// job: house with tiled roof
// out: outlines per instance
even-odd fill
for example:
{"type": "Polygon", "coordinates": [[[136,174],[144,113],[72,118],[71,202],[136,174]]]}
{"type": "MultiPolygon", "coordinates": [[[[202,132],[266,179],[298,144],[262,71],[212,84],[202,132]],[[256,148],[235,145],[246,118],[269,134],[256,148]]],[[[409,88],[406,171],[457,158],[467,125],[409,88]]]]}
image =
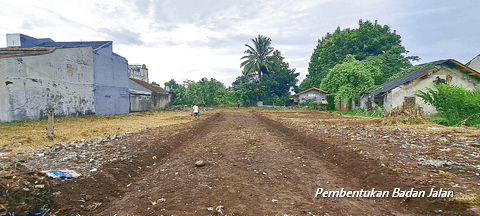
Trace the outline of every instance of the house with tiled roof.
{"type": "Polygon", "coordinates": [[[307,101],[308,100],[315,99],[317,103],[318,102],[323,104],[327,104],[326,95],[329,93],[326,91],[322,90],[315,87],[313,87],[298,93],[294,95],[294,102],[297,103],[302,103],[307,101]]]}
{"type": "Polygon", "coordinates": [[[434,88],[434,86],[437,82],[441,82],[452,85],[461,86],[467,89],[471,89],[480,84],[480,73],[477,71],[453,59],[447,59],[426,63],[423,68],[412,71],[394,80],[385,83],[367,93],[361,95],[360,100],[360,107],[366,110],[379,106],[383,107],[388,111],[395,107],[401,106],[405,103],[409,103],[416,106],[422,107],[424,112],[427,114],[437,114],[436,108],[431,105],[427,105],[421,98],[414,95],[416,91],[426,90],[428,88],[434,88]]]}
{"type": "Polygon", "coordinates": [[[113,52],[113,41],[67,42],[56,42],[49,38],[38,39],[22,34],[7,34],[7,47],[0,50],[0,80],[5,80],[5,84],[0,85],[0,122],[25,119],[37,119],[45,115],[47,109],[53,108],[56,115],[62,115],[66,116],[91,114],[104,115],[120,114],[129,112],[128,63],[125,58],[113,52]]]}
{"type": "MultiPolygon", "coordinates": [[[[129,70],[129,86],[130,112],[134,112],[145,111],[156,108],[165,108],[170,103],[171,99],[171,94],[164,89],[159,86],[152,85],[148,83],[148,73],[136,73],[140,70],[129,70]]],[[[144,63],[141,67],[143,71],[149,71],[144,63]]],[[[129,68],[138,68],[137,65],[130,65],[129,68]]]]}

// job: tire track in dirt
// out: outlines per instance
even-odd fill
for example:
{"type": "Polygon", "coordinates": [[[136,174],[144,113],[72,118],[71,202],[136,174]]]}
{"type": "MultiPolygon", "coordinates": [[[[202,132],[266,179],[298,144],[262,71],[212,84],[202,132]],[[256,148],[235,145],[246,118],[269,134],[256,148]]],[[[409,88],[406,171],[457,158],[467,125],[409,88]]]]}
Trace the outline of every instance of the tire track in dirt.
{"type": "MultiPolygon", "coordinates": [[[[418,191],[430,191],[431,187],[418,184],[411,180],[400,177],[397,173],[381,165],[381,162],[371,158],[365,158],[356,152],[343,149],[336,145],[329,144],[311,136],[304,132],[290,128],[278,122],[258,113],[254,113],[256,117],[269,126],[272,132],[282,134],[286,137],[286,140],[294,140],[292,148],[299,149],[307,149],[314,153],[318,160],[325,161],[332,165],[338,176],[346,181],[355,184],[353,190],[364,189],[369,190],[374,187],[377,190],[388,191],[392,192],[394,188],[400,188],[403,190],[409,190],[413,188],[418,191]]],[[[395,205],[407,207],[408,210],[424,215],[441,215],[441,212],[446,212],[445,215],[449,215],[455,212],[460,215],[474,215],[468,211],[469,206],[465,204],[451,202],[441,199],[423,197],[425,198],[390,198],[388,199],[382,198],[382,202],[391,202],[395,205]]],[[[336,186],[334,190],[340,189],[336,186]]]]}
{"type": "Polygon", "coordinates": [[[148,172],[147,168],[156,162],[160,161],[189,140],[196,137],[199,138],[208,133],[210,129],[209,125],[221,120],[221,114],[217,113],[205,119],[184,124],[170,126],[162,128],[151,129],[143,133],[136,134],[126,139],[122,139],[114,143],[110,148],[120,148],[124,151],[130,151],[132,156],[129,160],[124,160],[112,162],[105,165],[101,168],[99,172],[86,176],[85,180],[76,180],[64,181],[58,184],[55,189],[57,195],[56,200],[57,204],[56,209],[62,215],[102,215],[97,212],[110,208],[112,202],[124,196],[127,191],[127,185],[144,172],[148,172]],[[138,143],[138,147],[132,149],[126,148],[121,144],[126,142],[138,143]],[[152,143],[146,138],[154,138],[152,143]],[[159,133],[166,133],[161,138],[159,133]]]}
{"type": "Polygon", "coordinates": [[[318,186],[330,190],[340,189],[351,190],[370,189],[374,186],[377,190],[408,186],[394,175],[378,168],[375,162],[363,160],[353,153],[344,152],[282,125],[266,117],[251,112],[239,111],[230,111],[217,114],[194,127],[201,127],[175,136],[184,137],[168,142],[177,147],[171,149],[170,154],[155,162],[151,169],[128,181],[124,181],[123,196],[112,198],[110,205],[95,210],[93,215],[204,215],[221,214],[215,210],[209,211],[218,207],[223,215],[298,215],[302,214],[359,215],[411,215],[416,214],[404,207],[399,199],[375,198],[314,198],[318,186]],[[194,162],[201,159],[208,163],[202,167],[195,167],[194,162]]]}
{"type": "MultiPolygon", "coordinates": [[[[301,155],[302,160],[311,165],[305,167],[308,173],[320,175],[321,179],[314,182],[301,179],[300,180],[307,184],[311,184],[314,189],[321,188],[330,191],[336,191],[342,188],[347,191],[370,190],[375,187],[375,191],[393,191],[393,188],[400,188],[404,189],[412,185],[400,180],[396,173],[382,167],[375,161],[367,160],[354,152],[344,151],[334,146],[317,139],[309,136],[305,133],[285,126],[267,117],[255,112],[254,116],[261,121],[269,132],[276,135],[280,139],[284,141],[289,149],[295,149],[297,155],[301,155]]],[[[325,203],[335,214],[346,215],[413,215],[417,213],[405,208],[403,204],[404,199],[386,198],[323,198],[319,196],[316,201],[321,203],[325,203]]]]}
{"type": "Polygon", "coordinates": [[[373,159],[368,158],[366,159],[357,153],[343,150],[333,145],[328,144],[322,141],[307,135],[306,133],[289,128],[265,116],[262,116],[257,114],[256,117],[266,124],[271,127],[271,131],[275,133],[283,134],[285,138],[293,141],[296,145],[291,147],[298,148],[306,148],[315,153],[317,157],[336,166],[342,176],[345,176],[359,183],[360,186],[364,188],[375,188],[383,190],[393,190],[393,187],[406,189],[405,188],[415,186],[414,181],[405,181],[398,176],[398,174],[381,166],[379,162],[373,159]]]}

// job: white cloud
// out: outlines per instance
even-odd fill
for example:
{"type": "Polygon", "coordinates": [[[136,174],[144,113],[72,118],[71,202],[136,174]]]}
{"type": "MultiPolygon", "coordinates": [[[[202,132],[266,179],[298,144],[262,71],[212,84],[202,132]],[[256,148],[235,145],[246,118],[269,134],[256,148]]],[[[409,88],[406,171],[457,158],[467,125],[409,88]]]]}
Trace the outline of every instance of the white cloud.
{"type": "MultiPolygon", "coordinates": [[[[398,30],[404,40],[404,44],[411,55],[421,55],[422,59],[435,60],[441,57],[460,58],[474,57],[480,50],[478,41],[480,20],[475,12],[479,5],[476,1],[455,3],[455,7],[444,7],[449,2],[427,1],[343,1],[325,0],[313,1],[309,0],[265,1],[205,0],[201,1],[183,0],[142,0],[66,1],[29,0],[31,1],[3,1],[0,10],[0,37],[4,38],[6,33],[22,33],[39,38],[51,38],[56,41],[75,41],[114,40],[114,51],[128,59],[130,63],[146,64],[150,72],[150,80],[161,84],[173,78],[180,82],[185,79],[216,78],[228,86],[241,72],[239,65],[246,44],[252,44],[250,39],[260,34],[270,37],[275,48],[280,50],[291,67],[296,67],[302,80],[307,73],[310,57],[319,39],[337,28],[357,28],[358,19],[375,21],[398,30]],[[448,52],[438,53],[440,46],[449,46],[448,52]]],[[[0,42],[0,47],[5,47],[5,38],[0,42]]],[[[456,59],[465,62],[470,59],[456,59]]]]}

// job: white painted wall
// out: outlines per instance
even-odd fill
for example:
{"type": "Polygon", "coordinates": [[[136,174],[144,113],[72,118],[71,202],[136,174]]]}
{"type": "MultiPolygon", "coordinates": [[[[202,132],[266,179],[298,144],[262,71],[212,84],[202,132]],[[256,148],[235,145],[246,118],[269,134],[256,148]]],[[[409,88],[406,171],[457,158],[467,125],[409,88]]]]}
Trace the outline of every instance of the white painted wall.
{"type": "Polygon", "coordinates": [[[299,103],[302,103],[307,101],[308,100],[312,99],[316,99],[317,102],[322,103],[326,103],[326,94],[315,89],[313,89],[309,91],[303,93],[298,96],[299,98],[299,103]]]}
{"type": "MultiPolygon", "coordinates": [[[[427,76],[422,78],[416,82],[406,85],[400,86],[392,90],[391,93],[386,96],[384,100],[384,105],[387,110],[391,110],[393,108],[398,106],[402,106],[405,97],[414,97],[415,91],[420,90],[425,90],[428,88],[434,88],[434,82],[438,76],[445,77],[448,73],[452,78],[450,84],[463,87],[470,90],[480,83],[479,81],[463,72],[455,68],[451,68],[446,66],[440,65],[441,66],[436,66],[439,70],[427,76]]],[[[418,106],[423,107],[425,114],[437,114],[436,108],[431,105],[426,105],[423,100],[419,97],[415,97],[415,104],[418,106]]]]}
{"type": "Polygon", "coordinates": [[[471,60],[467,66],[473,69],[478,72],[480,72],[480,55],[477,56],[473,59],[471,60]]]}
{"type": "Polygon", "coordinates": [[[20,34],[8,34],[6,35],[7,45],[8,47],[19,46],[21,46],[21,43],[20,34]]]}

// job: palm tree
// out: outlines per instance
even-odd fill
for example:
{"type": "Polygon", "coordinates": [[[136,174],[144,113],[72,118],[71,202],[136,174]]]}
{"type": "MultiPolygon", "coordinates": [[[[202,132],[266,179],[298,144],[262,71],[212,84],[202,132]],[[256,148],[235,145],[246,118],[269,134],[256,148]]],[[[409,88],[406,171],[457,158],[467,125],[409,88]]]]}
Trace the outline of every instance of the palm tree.
{"type": "Polygon", "coordinates": [[[258,80],[260,80],[263,73],[267,73],[273,70],[275,57],[271,54],[274,52],[274,48],[271,45],[271,39],[267,37],[259,34],[256,38],[252,39],[255,48],[247,44],[244,45],[249,48],[243,53],[247,54],[240,59],[244,60],[240,65],[241,69],[243,66],[243,74],[246,76],[253,76],[257,75],[258,80]]]}

